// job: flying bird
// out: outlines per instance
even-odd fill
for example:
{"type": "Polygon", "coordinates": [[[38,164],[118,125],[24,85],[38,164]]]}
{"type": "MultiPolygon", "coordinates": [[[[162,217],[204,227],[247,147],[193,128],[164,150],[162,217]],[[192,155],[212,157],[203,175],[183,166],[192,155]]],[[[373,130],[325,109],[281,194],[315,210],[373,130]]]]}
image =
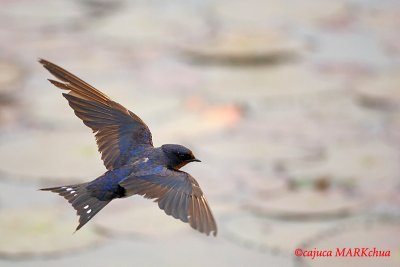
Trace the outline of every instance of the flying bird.
{"type": "Polygon", "coordinates": [[[186,164],[199,161],[188,148],[177,144],[165,144],[160,147],[153,147],[152,135],[147,125],[136,115],[95,88],[66,70],[44,59],[38,60],[50,73],[56,77],[59,81],[48,79],[55,86],[66,91],[63,95],[75,113],[94,133],[101,157],[107,170],[104,174],[89,182],[41,189],[59,194],[71,203],[79,217],[79,223],[76,230],[81,228],[112,200],[137,195],[154,200],[166,214],[189,224],[193,228],[208,235],[212,233],[215,237],[217,233],[216,222],[205,197],[197,181],[189,174],[179,169],[186,164]]]}

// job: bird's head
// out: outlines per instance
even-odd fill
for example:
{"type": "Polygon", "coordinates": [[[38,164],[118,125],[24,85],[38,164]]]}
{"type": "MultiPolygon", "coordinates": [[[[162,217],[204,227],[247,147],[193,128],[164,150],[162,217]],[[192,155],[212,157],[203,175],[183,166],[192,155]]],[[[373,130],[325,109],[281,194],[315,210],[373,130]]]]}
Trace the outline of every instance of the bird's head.
{"type": "Polygon", "coordinates": [[[165,154],[167,157],[169,161],[169,166],[175,169],[178,169],[191,162],[200,162],[200,160],[196,159],[191,150],[181,145],[171,144],[166,144],[161,146],[162,150],[165,154]]]}

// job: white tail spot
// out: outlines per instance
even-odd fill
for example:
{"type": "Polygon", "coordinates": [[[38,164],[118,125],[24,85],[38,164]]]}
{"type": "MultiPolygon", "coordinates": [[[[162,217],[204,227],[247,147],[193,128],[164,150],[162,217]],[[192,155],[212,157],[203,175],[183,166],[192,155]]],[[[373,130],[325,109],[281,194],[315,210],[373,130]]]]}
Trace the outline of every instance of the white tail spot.
{"type": "Polygon", "coordinates": [[[78,196],[76,195],[78,194],[74,194],[74,197],[78,196]]]}
{"type": "Polygon", "coordinates": [[[86,209],[90,206],[88,205],[87,205],[82,208],[86,209]]]}
{"type": "Polygon", "coordinates": [[[90,208],[87,212],[88,215],[92,210],[90,208]]]}
{"type": "Polygon", "coordinates": [[[71,188],[67,188],[66,191],[70,191],[74,189],[71,188]]]}
{"type": "Polygon", "coordinates": [[[75,192],[74,190],[69,193],[72,194],[76,192],[76,190],[75,192]]]}

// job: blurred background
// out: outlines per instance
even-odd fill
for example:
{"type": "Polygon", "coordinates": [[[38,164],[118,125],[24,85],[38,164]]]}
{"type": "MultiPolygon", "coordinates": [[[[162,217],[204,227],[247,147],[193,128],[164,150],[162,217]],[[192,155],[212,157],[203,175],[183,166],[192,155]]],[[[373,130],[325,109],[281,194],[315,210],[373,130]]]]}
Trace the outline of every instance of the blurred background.
{"type": "Polygon", "coordinates": [[[1,0],[0,6],[0,156],[0,266],[338,266],[400,266],[400,2],[395,0],[325,0],[211,1],[45,0],[1,0]],[[62,198],[36,189],[92,180],[105,171],[92,134],[72,112],[60,91],[46,81],[52,76],[36,62],[39,57],[52,61],[76,74],[140,116],[152,130],[154,144],[179,143],[191,148],[202,163],[183,167],[199,181],[217,219],[219,230],[217,238],[204,236],[179,221],[167,216],[151,201],[136,197],[112,202],[79,232],[72,234],[78,222],[74,209],[62,198]],[[293,255],[296,248],[335,251],[337,247],[368,247],[391,251],[391,258],[306,258],[293,255]]]}

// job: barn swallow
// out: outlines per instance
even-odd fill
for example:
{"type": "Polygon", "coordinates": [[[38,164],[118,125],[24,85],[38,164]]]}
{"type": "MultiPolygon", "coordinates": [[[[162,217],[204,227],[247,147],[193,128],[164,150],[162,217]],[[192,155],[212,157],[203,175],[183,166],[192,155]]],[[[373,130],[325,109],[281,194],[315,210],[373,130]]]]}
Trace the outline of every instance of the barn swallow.
{"type": "Polygon", "coordinates": [[[215,237],[217,233],[216,222],[206,199],[197,181],[189,174],[179,169],[191,162],[200,162],[187,147],[176,144],[165,144],[160,147],[153,147],[152,135],[148,127],[139,117],[92,86],[64,69],[44,59],[38,60],[50,73],[56,77],[59,81],[48,79],[53,85],[67,92],[63,94],[70,106],[85,125],[92,129],[107,172],[92,181],[85,183],[40,189],[45,191],[49,191],[59,194],[71,203],[79,217],[79,223],[76,230],[81,228],[112,200],[137,195],[154,200],[166,214],[189,224],[193,228],[208,235],[212,233],[215,237]]]}

